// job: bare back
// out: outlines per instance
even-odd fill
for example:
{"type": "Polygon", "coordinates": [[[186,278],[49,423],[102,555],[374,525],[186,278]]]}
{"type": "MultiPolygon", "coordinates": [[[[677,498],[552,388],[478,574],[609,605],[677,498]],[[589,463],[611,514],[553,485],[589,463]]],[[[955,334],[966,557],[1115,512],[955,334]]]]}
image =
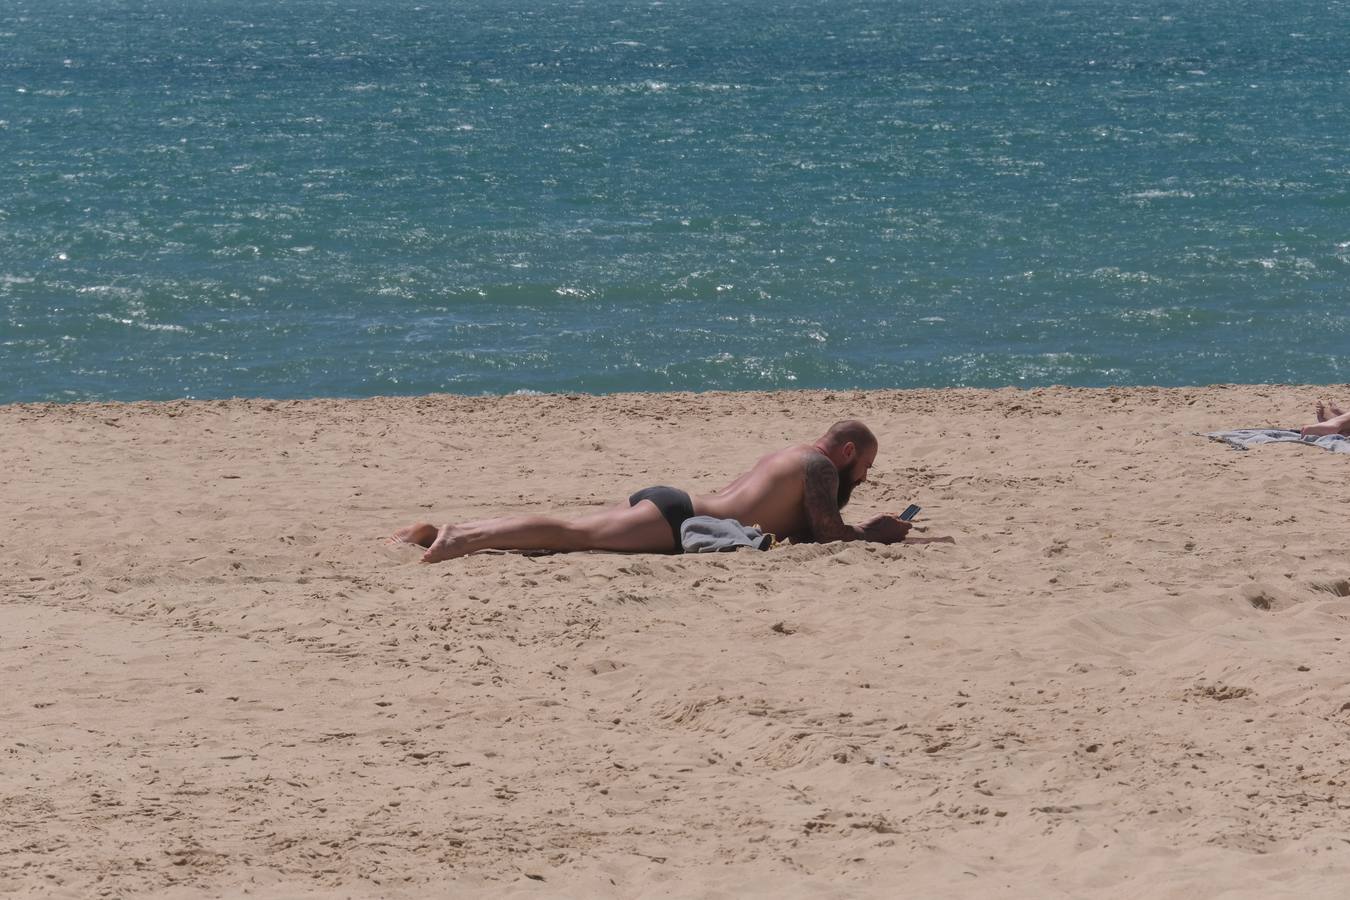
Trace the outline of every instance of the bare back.
{"type": "Polygon", "coordinates": [[[808,458],[822,454],[809,443],[788,447],[762,457],[751,469],[714,494],[699,496],[693,500],[695,514],[735,519],[747,524],[754,525],[783,539],[801,540],[809,537],[811,531],[805,507],[805,475],[808,458]]]}

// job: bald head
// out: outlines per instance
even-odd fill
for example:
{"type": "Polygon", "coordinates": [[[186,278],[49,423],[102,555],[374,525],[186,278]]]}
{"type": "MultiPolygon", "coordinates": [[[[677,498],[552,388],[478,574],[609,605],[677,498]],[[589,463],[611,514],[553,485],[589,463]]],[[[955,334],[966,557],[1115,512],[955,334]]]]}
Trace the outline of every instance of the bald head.
{"type": "Polygon", "coordinates": [[[831,426],[817,443],[828,455],[842,448],[849,443],[854,444],[858,451],[878,449],[878,440],[870,429],[859,420],[849,419],[837,422],[831,426]]]}

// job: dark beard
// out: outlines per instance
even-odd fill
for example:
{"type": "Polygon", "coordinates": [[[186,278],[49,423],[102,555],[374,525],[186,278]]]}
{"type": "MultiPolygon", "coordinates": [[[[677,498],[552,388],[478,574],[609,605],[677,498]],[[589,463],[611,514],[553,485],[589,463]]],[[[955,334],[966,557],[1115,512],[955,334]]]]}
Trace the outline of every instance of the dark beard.
{"type": "Polygon", "coordinates": [[[846,469],[839,472],[839,483],[837,493],[837,506],[841,510],[848,504],[856,481],[856,463],[851,465],[846,469]]]}

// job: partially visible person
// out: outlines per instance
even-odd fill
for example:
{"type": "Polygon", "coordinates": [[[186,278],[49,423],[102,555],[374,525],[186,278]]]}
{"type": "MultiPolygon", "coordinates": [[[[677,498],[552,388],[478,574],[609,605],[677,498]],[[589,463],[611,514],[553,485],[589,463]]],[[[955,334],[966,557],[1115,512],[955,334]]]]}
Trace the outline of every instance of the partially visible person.
{"type": "Polygon", "coordinates": [[[1301,435],[1314,437],[1339,434],[1350,437],[1350,413],[1344,412],[1333,404],[1325,404],[1319,400],[1315,407],[1316,424],[1305,426],[1299,430],[1301,435]]]}
{"type": "Polygon", "coordinates": [[[432,563],[487,549],[567,552],[593,550],[640,553],[681,553],[680,525],[693,515],[733,519],[794,542],[868,541],[887,544],[903,541],[912,526],[891,513],[878,515],[857,526],[844,523],[840,512],[857,486],[865,482],[879,450],[877,438],[860,420],[845,420],[832,425],[816,442],[794,445],[764,456],[747,472],[716,493],[695,497],[672,487],[651,487],[633,494],[626,503],[572,521],[544,516],[516,516],[434,526],[423,522],[397,530],[392,539],[428,548],[421,560],[432,563]]]}

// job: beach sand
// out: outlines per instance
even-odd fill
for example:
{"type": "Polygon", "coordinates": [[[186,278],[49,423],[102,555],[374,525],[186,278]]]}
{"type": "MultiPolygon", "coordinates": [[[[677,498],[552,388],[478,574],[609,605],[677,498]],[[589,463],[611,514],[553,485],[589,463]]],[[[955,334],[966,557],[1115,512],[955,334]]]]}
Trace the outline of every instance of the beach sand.
{"type": "Polygon", "coordinates": [[[1317,396],[1350,401],[1350,389],[1248,386],[1172,389],[826,392],[38,405],[0,407],[0,894],[51,896],[639,897],[854,896],[1082,897],[1335,896],[1350,884],[1350,706],[1350,457],[1291,444],[1238,452],[1194,432],[1308,422],[1317,396]],[[863,417],[882,440],[877,466],[845,514],[852,521],[918,501],[926,536],[953,535],[954,546],[803,545],[709,556],[485,554],[428,567],[382,539],[399,526],[547,509],[576,515],[658,482],[712,491],[778,445],[812,438],[844,416],[863,417]]]}

